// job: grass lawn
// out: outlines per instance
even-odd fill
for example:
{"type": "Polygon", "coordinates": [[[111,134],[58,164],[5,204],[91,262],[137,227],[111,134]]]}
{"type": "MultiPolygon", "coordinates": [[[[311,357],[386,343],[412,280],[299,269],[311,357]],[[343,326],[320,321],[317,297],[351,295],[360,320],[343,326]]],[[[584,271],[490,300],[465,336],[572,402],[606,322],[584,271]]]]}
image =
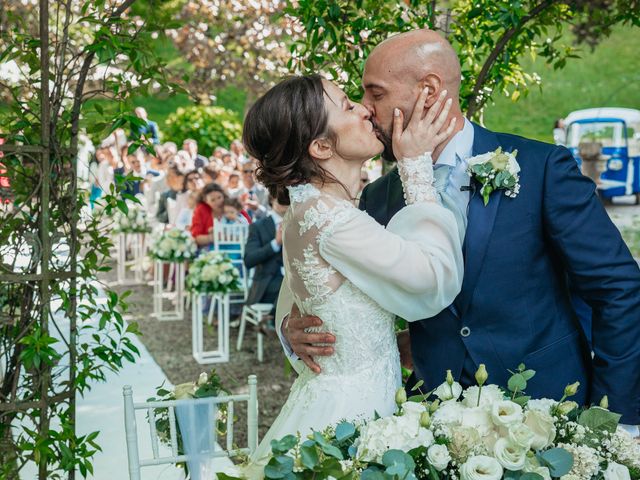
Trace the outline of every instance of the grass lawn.
{"type": "Polygon", "coordinates": [[[526,63],[526,70],[530,72],[536,71],[542,78],[542,92],[537,88],[531,91],[527,97],[514,102],[504,96],[496,97],[494,104],[486,106],[484,118],[485,125],[492,130],[517,134],[545,141],[552,141],[552,130],[555,119],[564,117],[573,110],[594,107],[626,107],[640,109],[640,57],[638,53],[640,42],[640,28],[619,28],[591,53],[587,47],[581,54],[582,59],[569,59],[565,68],[558,71],[540,61],[526,63]]]}

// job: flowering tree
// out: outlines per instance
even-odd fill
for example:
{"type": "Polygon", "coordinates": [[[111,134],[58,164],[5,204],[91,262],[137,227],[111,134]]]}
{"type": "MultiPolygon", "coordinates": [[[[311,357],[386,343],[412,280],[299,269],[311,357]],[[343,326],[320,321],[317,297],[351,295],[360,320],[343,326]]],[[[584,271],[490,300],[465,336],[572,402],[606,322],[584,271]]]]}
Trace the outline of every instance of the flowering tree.
{"type": "Polygon", "coordinates": [[[193,69],[188,79],[187,89],[201,103],[208,104],[215,96],[215,91],[229,85],[245,90],[249,97],[254,97],[261,93],[276,80],[289,73],[286,66],[289,55],[288,41],[299,38],[303,28],[282,11],[286,3],[282,0],[187,0],[178,16],[182,24],[179,28],[169,30],[168,34],[193,69]]]}

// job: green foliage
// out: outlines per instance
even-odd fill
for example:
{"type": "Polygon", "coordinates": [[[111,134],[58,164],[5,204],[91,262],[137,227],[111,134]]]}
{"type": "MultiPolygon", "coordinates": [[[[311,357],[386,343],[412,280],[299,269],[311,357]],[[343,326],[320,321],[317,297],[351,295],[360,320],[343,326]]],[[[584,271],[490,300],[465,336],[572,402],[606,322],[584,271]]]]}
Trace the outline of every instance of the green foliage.
{"type": "Polygon", "coordinates": [[[605,431],[611,433],[615,433],[617,427],[620,419],[621,415],[599,407],[593,407],[582,412],[577,420],[579,424],[595,432],[601,432],[605,431]]]}
{"type": "Polygon", "coordinates": [[[108,233],[112,230],[114,212],[128,210],[120,192],[123,178],[102,197],[91,214],[80,215],[88,194],[79,188],[74,169],[81,112],[89,132],[100,138],[116,128],[132,129],[141,121],[132,114],[128,101],[134,95],[148,95],[157,84],[169,92],[178,89],[166,76],[165,63],[153,40],[174,22],[157,9],[146,9],[143,21],[128,9],[132,2],[83,1],[77,2],[49,2],[49,50],[43,53],[49,60],[48,80],[44,80],[39,56],[40,44],[38,2],[10,2],[0,17],[0,62],[15,61],[22,73],[18,81],[1,87],[0,96],[11,101],[3,111],[2,134],[6,144],[18,148],[17,153],[7,152],[2,159],[10,178],[13,201],[9,209],[0,211],[0,315],[0,353],[4,369],[0,384],[3,409],[0,413],[0,478],[18,478],[18,472],[27,462],[36,463],[39,479],[56,479],[78,470],[83,477],[93,473],[92,457],[99,449],[96,431],[82,436],[76,434],[73,399],[86,393],[96,381],[104,381],[108,372],[118,372],[125,362],[133,362],[139,353],[130,336],[138,334],[136,323],[124,323],[127,293],[121,294],[100,287],[96,280],[98,273],[110,270],[112,242],[108,233]],[[82,109],[84,103],[95,96],[109,98],[108,108],[97,102],[92,110],[82,109]],[[97,68],[117,67],[99,78],[91,77],[97,68]],[[37,149],[21,151],[22,146],[43,146],[44,155],[37,149]],[[44,97],[39,85],[50,86],[44,97]],[[46,139],[42,137],[43,123],[47,123],[46,139]],[[24,266],[16,261],[26,257],[24,266]],[[47,98],[46,109],[40,102],[47,98]]]}
{"type": "Polygon", "coordinates": [[[469,117],[478,117],[495,92],[502,92],[514,99],[526,94],[531,86],[540,84],[540,77],[522,68],[523,59],[531,56],[540,58],[555,69],[564,68],[568,60],[576,57],[577,51],[562,33],[567,26],[576,28],[588,26],[588,32],[578,37],[592,45],[611,33],[611,26],[620,23],[639,25],[640,12],[629,2],[604,2],[601,9],[594,9],[585,1],[571,0],[558,2],[550,0],[527,0],[515,3],[508,0],[459,0],[455,2],[386,2],[382,0],[361,0],[354,2],[343,0],[332,0],[320,2],[299,2],[289,8],[288,13],[301,21],[308,34],[292,46],[293,55],[289,66],[303,72],[329,72],[335,80],[344,83],[347,94],[356,100],[362,96],[360,82],[365,58],[373,47],[390,34],[423,27],[438,28],[448,37],[461,58],[462,72],[461,103],[469,117]]]}
{"type": "Polygon", "coordinates": [[[228,148],[233,140],[240,138],[242,129],[240,119],[236,113],[221,107],[203,106],[191,106],[184,108],[180,108],[173,114],[168,117],[165,124],[165,136],[178,143],[188,138],[192,138],[198,142],[200,153],[209,157],[217,146],[228,148]]]}
{"type": "Polygon", "coordinates": [[[640,218],[635,218],[630,226],[625,227],[621,229],[622,236],[626,243],[632,254],[636,258],[640,258],[640,218]]]}

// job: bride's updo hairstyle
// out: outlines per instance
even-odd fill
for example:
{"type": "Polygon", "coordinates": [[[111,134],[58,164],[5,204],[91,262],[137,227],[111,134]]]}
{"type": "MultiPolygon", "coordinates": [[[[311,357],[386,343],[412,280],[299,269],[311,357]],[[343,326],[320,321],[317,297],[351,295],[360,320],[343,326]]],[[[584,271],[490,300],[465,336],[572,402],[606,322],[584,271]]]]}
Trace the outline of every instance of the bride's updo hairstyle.
{"type": "Polygon", "coordinates": [[[315,160],[309,154],[308,149],[313,140],[320,138],[327,138],[334,140],[328,128],[328,116],[325,106],[322,77],[318,75],[289,77],[272,88],[253,105],[246,116],[243,128],[243,143],[248,153],[259,161],[256,177],[282,205],[290,205],[287,187],[312,181],[340,183],[315,160]]]}

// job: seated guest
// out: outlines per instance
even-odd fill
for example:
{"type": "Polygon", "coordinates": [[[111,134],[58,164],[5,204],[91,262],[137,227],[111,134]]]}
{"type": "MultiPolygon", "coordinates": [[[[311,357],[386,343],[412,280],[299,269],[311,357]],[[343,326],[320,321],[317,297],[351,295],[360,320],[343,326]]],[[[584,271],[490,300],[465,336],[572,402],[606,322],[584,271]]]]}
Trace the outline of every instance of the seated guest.
{"type": "Polygon", "coordinates": [[[176,227],[182,230],[189,230],[192,223],[193,212],[196,206],[199,193],[189,191],[185,192],[186,200],[186,205],[179,210],[175,223],[176,227]]]}
{"type": "Polygon", "coordinates": [[[247,225],[251,223],[251,220],[248,214],[243,208],[239,200],[235,198],[226,198],[224,204],[224,214],[221,220],[224,224],[242,224],[247,225]]]}
{"type": "Polygon", "coordinates": [[[256,182],[255,175],[255,164],[252,160],[242,165],[242,179],[243,189],[239,196],[250,216],[255,219],[262,218],[266,215],[269,202],[269,194],[266,187],[256,182]]]}
{"type": "Polygon", "coordinates": [[[203,168],[205,166],[209,163],[207,158],[199,154],[198,153],[198,145],[195,139],[191,139],[184,140],[182,148],[189,154],[191,162],[193,163],[193,166],[197,169],[203,168]]]}
{"type": "Polygon", "coordinates": [[[169,199],[176,200],[178,193],[182,192],[184,180],[184,174],[175,166],[168,168],[165,178],[167,185],[170,188],[160,195],[158,205],[158,209],[156,215],[156,219],[161,223],[169,223],[169,215],[167,207],[167,200],[169,199]]]}
{"type": "Polygon", "coordinates": [[[238,171],[233,171],[229,176],[226,187],[227,193],[230,197],[235,198],[239,196],[243,189],[242,185],[240,183],[240,175],[238,171]]]}
{"type": "Polygon", "coordinates": [[[288,206],[279,204],[276,199],[272,199],[272,209],[266,217],[251,224],[245,249],[244,263],[247,269],[255,268],[252,285],[248,293],[246,304],[251,305],[257,303],[270,303],[275,304],[270,314],[275,316],[275,306],[284,274],[282,255],[282,231],[281,226],[282,218],[286,211],[288,206]]]}
{"type": "Polygon", "coordinates": [[[197,204],[193,213],[191,225],[191,233],[197,245],[202,248],[213,245],[213,234],[214,220],[220,219],[223,214],[224,202],[226,195],[222,187],[216,183],[206,184],[200,193],[197,204]]]}
{"type": "Polygon", "coordinates": [[[205,184],[212,183],[218,183],[217,180],[219,175],[219,171],[216,165],[212,163],[204,167],[201,172],[203,180],[205,184]]]}

